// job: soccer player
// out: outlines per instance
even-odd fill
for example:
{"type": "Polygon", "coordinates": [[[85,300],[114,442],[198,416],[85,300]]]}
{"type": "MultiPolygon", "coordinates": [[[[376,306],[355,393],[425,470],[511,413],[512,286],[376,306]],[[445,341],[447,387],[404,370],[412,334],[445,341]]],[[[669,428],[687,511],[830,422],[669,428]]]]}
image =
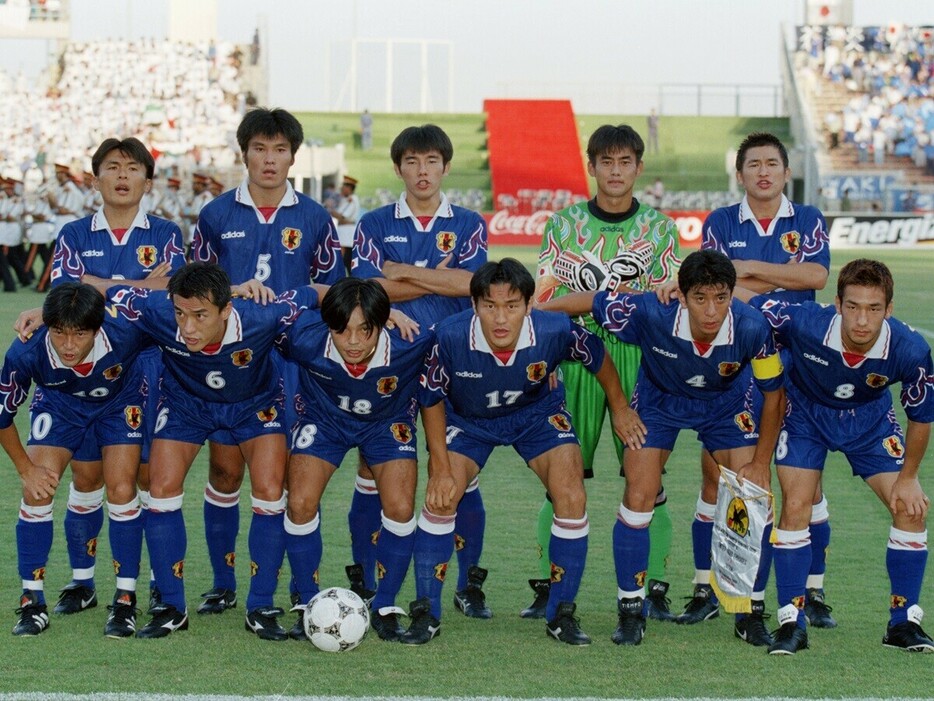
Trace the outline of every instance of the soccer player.
{"type": "MultiPolygon", "coordinates": [[[[318,292],[307,286],[284,294],[266,306],[242,299],[232,300],[228,275],[216,264],[194,263],[183,267],[170,278],[168,293],[148,294],[143,290],[119,290],[113,297],[112,310],[137,323],[162,349],[165,366],[151,457],[150,509],[145,526],[146,540],[161,601],[151,609],[152,619],[137,632],[138,637],[155,638],[189,627],[183,576],[187,540],[182,510],[184,479],[205,438],[221,432],[237,445],[250,467],[253,515],[249,538],[251,580],[245,628],[266,640],[284,640],[288,636],[276,620],[284,611],[271,605],[285,548],[283,485],[287,459],[281,378],[273,354],[273,343],[304,309],[317,306],[318,292]]],[[[249,297],[249,290],[240,285],[232,291],[249,297]]]]}
{"type": "Polygon", "coordinates": [[[624,435],[638,419],[627,405],[613,361],[595,335],[563,316],[531,309],[535,281],[520,262],[509,258],[483,265],[473,277],[470,287],[473,308],[439,323],[425,379],[425,421],[447,421],[447,459],[431,454],[425,504],[418,522],[414,555],[417,599],[410,605],[411,624],[400,640],[406,644],[424,644],[440,633],[441,595],[445,572],[452,552],[455,514],[467,484],[475,479],[496,445],[512,445],[540,479],[552,497],[555,512],[550,542],[551,584],[546,616],[548,635],[573,646],[592,643],[575,618],[575,598],[585,566],[589,528],[581,451],[569,414],[565,409],[563,388],[550,389],[549,376],[564,360],[575,359],[596,375],[606,394],[615,433],[624,435]]]}
{"type": "MultiPolygon", "coordinates": [[[[391,144],[391,156],[396,174],[406,186],[398,202],[365,214],[357,224],[351,275],[378,280],[395,306],[425,328],[470,307],[469,288],[472,275],[487,259],[487,231],[484,219],[475,212],[450,204],[440,187],[451,166],[454,145],[440,127],[431,124],[404,129],[391,144]]],[[[488,618],[492,615],[481,587],[488,573],[479,566],[485,526],[485,512],[477,481],[471,483],[458,508],[456,531],[459,574],[455,597],[455,607],[469,617],[488,618]]],[[[349,516],[355,573],[362,571],[366,588],[375,589],[373,537],[380,525],[380,504],[371,473],[361,464],[349,516]]]]}
{"type": "MultiPolygon", "coordinates": [[[[769,328],[761,313],[732,296],[737,274],[729,260],[717,251],[697,251],[686,257],[678,273],[679,304],[667,304],[651,294],[578,293],[555,300],[543,306],[578,314],[590,307],[596,322],[625,342],[639,345],[643,353],[632,404],[646,428],[637,448],[624,452],[626,484],[613,536],[618,592],[619,625],[612,639],[616,644],[640,645],[645,631],[645,583],[650,541],[648,528],[663,470],[680,430],[690,427],[718,462],[764,488],[769,489],[771,454],[776,442],[784,404],[783,371],[769,328]],[[752,379],[762,394],[754,391],[752,379]]],[[[759,637],[767,634],[762,617],[749,616],[744,626],[756,628],[745,633],[759,637]]]]}
{"type": "MultiPolygon", "coordinates": [[[[193,260],[218,263],[236,284],[248,284],[255,295],[264,286],[278,294],[313,283],[329,285],[344,277],[338,240],[331,219],[323,207],[294,189],[286,178],[305,136],[298,120],[286,110],[258,108],[247,112],[237,130],[237,140],[247,172],[241,184],[205,205],[198,218],[192,249],[193,260]]],[[[209,479],[204,491],[204,518],[207,546],[214,575],[213,588],[204,594],[198,613],[220,613],[236,605],[235,552],[239,526],[239,491],[244,475],[244,461],[235,442],[223,434],[211,437],[209,479]]],[[[286,381],[285,425],[290,431],[296,419],[295,404],[299,371],[297,365],[274,356],[286,381]]]]}
{"type": "MultiPolygon", "coordinates": [[[[748,301],[753,295],[765,294],[768,298],[792,303],[815,300],[815,290],[823,289],[827,281],[830,258],[826,223],[819,209],[790,202],[782,192],[791,178],[787,150],[778,138],[769,133],[752,133],[740,144],[736,157],[736,178],[746,193],[739,204],[717,209],[708,216],[703,228],[702,249],[716,249],[730,258],[737,272],[736,297],[748,301]]],[[[695,563],[694,593],[678,619],[679,623],[694,624],[720,615],[718,601],[710,585],[710,548],[719,473],[716,463],[708,453],[702,452],[703,480],[692,529],[695,563]]],[[[810,623],[816,627],[834,627],[836,623],[824,598],[823,582],[830,536],[830,526],[827,502],[818,483],[812,516],[812,564],[808,582],[806,610],[810,623]]],[[[762,567],[752,595],[755,616],[764,611],[765,588],[771,566],[770,524],[764,533],[762,567]]],[[[743,614],[738,614],[736,633],[741,636],[743,614]]]]}
{"type": "MultiPolygon", "coordinates": [[[[23,588],[14,635],[38,635],[48,627],[49,621],[43,588],[53,533],[53,498],[63,472],[76,451],[90,438],[102,454],[102,461],[73,461],[74,481],[106,484],[110,541],[116,578],[116,591],[104,631],[108,637],[131,637],[135,632],[136,580],[139,572],[143,529],[136,482],[143,436],[142,427],[144,400],[139,363],[134,362],[144,344],[139,332],[120,320],[106,317],[103,297],[90,285],[70,281],[54,288],[44,300],[41,325],[27,341],[15,340],[8,351],[0,376],[0,442],[19,474],[23,492],[16,529],[19,571],[23,588]],[[38,386],[30,411],[31,423],[28,446],[24,449],[13,420],[19,406],[26,401],[32,381],[38,386]]],[[[94,588],[84,594],[84,609],[97,600],[94,588]]]]}
{"type": "MultiPolygon", "coordinates": [[[[351,448],[357,447],[373,474],[382,505],[381,526],[375,553],[381,575],[372,604],[371,623],[381,639],[396,641],[405,630],[399,625],[395,599],[409,566],[415,538],[414,500],[417,477],[415,417],[420,378],[434,337],[428,330],[408,341],[399,330],[387,330],[391,304],[384,289],[373,281],[347,277],[334,284],[323,297],[320,311],[303,314],[287,333],[282,350],[301,364],[302,413],[292,435],[288,480],[288,509],[285,521],[287,551],[300,598],[298,608],[302,609],[319,590],[317,573],[322,554],[319,503],[327,483],[351,448]]],[[[443,426],[429,436],[436,453],[445,451],[443,426]]]]}
{"type": "Polygon", "coordinates": [[[813,551],[810,546],[811,498],[817,488],[828,450],[844,453],[854,474],[861,477],[892,513],[885,561],[891,585],[890,618],[882,645],[914,652],[934,652],[934,642],[921,628],[920,591],[927,558],[926,515],[930,501],[922,489],[917,476],[928,442],[934,414],[934,367],[929,346],[919,334],[892,316],[894,283],[889,269],[879,261],[857,259],[845,265],[839,273],[834,307],[808,302],[797,305],[768,301],[762,310],[774,329],[777,342],[787,348],[792,360],[786,385],[788,407],[775,452],[776,468],[782,492],[782,505],[774,546],[779,628],[768,651],[772,654],[793,654],[808,646],[805,599],[809,566],[813,551]],[[907,431],[903,433],[895,415],[889,386],[901,382],[901,403],[907,416],[907,431]]]}
{"type": "MultiPolygon", "coordinates": [[[[108,138],[99,145],[91,160],[95,188],[100,192],[104,204],[93,215],[70,222],[63,227],[56,243],[50,278],[52,287],[68,282],[81,282],[92,285],[102,294],[116,281],[141,288],[164,289],[172,272],[184,264],[181,234],[176,224],[148,214],[140,208],[140,200],[153,184],[154,160],[147,148],[135,137],[122,139],[108,138]]],[[[72,580],[63,590],[54,611],[60,614],[74,614],[97,605],[94,582],[96,542],[103,523],[103,485],[100,465],[80,465],[76,463],[100,463],[101,451],[89,435],[89,442],[75,451],[65,522],[65,534],[73,573],[72,580]],[[84,479],[96,476],[90,483],[84,479]]],[[[139,481],[144,509],[147,496],[149,446],[154,426],[158,384],[162,365],[159,349],[149,348],[140,360],[145,379],[144,440],[139,481]]],[[[17,328],[27,335],[31,324],[29,314],[23,314],[17,328]]]]}
{"type": "MultiPolygon", "coordinates": [[[[633,290],[647,290],[672,278],[679,264],[679,235],[674,221],[633,197],[635,184],[643,169],[644,141],[632,127],[603,125],[592,134],[587,145],[587,172],[595,180],[597,192],[591,201],[575,204],[553,215],[545,227],[538,266],[536,300],[540,302],[574,292],[614,289],[621,285],[633,290]]],[[[594,458],[606,412],[606,402],[597,381],[577,363],[567,363],[562,369],[567,395],[568,408],[581,441],[586,478],[593,476],[594,458]]],[[[672,620],[666,595],[665,564],[671,544],[671,521],[664,491],[660,487],[652,527],[653,548],[649,567],[649,616],[663,620],[672,620]]],[[[640,361],[639,346],[620,341],[588,317],[577,320],[602,339],[622,378],[624,391],[631,397],[640,361]]],[[[522,617],[542,617],[548,596],[547,559],[542,558],[542,579],[529,581],[536,594],[535,601],[521,613],[522,617]]],[[[547,494],[537,523],[540,552],[546,552],[552,513],[547,494]]],[[[623,443],[614,437],[617,459],[622,466],[623,443]]]]}

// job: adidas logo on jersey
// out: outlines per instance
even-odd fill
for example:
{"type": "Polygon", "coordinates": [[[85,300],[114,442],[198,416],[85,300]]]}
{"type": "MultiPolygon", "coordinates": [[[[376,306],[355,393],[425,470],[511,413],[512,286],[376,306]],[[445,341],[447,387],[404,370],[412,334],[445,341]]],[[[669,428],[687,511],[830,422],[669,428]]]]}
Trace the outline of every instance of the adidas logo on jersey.
{"type": "Polygon", "coordinates": [[[812,354],[808,353],[803,353],[804,357],[807,359],[822,365],[825,366],[829,366],[829,363],[825,360],[812,354]]]}
{"type": "Polygon", "coordinates": [[[727,244],[729,248],[743,248],[748,244],[744,241],[731,241],[727,244]]]}
{"type": "Polygon", "coordinates": [[[221,240],[243,238],[247,237],[245,231],[232,231],[221,234],[220,238],[221,240]]]}
{"type": "Polygon", "coordinates": [[[101,250],[85,250],[87,251],[82,251],[80,255],[83,257],[104,257],[105,253],[101,250]]]}
{"type": "Polygon", "coordinates": [[[466,378],[473,378],[478,379],[483,377],[482,373],[476,373],[468,371],[456,371],[455,374],[456,376],[466,378]]]}
{"type": "Polygon", "coordinates": [[[177,349],[167,346],[163,346],[164,349],[170,352],[180,356],[186,357],[190,357],[190,353],[177,349]]]}
{"type": "Polygon", "coordinates": [[[408,243],[408,237],[402,236],[392,235],[394,236],[388,236],[384,238],[384,243],[408,243]]]}
{"type": "Polygon", "coordinates": [[[657,347],[653,345],[652,350],[655,352],[669,358],[675,359],[678,357],[678,353],[673,353],[657,347]]]}

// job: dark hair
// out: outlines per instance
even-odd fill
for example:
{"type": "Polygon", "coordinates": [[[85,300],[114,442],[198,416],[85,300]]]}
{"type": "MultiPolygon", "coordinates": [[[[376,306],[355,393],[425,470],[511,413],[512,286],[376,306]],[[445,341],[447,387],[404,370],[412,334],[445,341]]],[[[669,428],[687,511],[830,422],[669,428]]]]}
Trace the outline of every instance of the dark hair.
{"type": "Polygon", "coordinates": [[[66,282],[52,288],[45,298],[42,309],[42,321],[49,329],[87,330],[97,332],[103,325],[105,310],[104,298],[95,288],[88,284],[77,282],[66,282]]]}
{"type": "Polygon", "coordinates": [[[837,297],[842,301],[844,297],[845,287],[850,286],[873,287],[882,289],[885,295],[886,306],[892,301],[894,292],[894,280],[888,267],[882,262],[870,259],[861,258],[850,261],[840,270],[837,281],[837,297]]]}
{"type": "Polygon", "coordinates": [[[143,143],[133,136],[123,139],[109,138],[102,142],[93,155],[91,160],[93,176],[98,177],[100,167],[107,155],[116,150],[125,156],[145,167],[147,179],[153,179],[155,163],[152,155],[143,143]]]}
{"type": "Polygon", "coordinates": [[[498,262],[490,261],[482,265],[472,276],[470,284],[470,296],[476,303],[489,294],[492,285],[505,284],[521,293],[527,304],[534,293],[535,283],[531,275],[524,265],[514,258],[505,258],[498,262]]]}
{"type": "Polygon", "coordinates": [[[231,299],[230,280],[226,272],[218,264],[197,262],[185,265],[176,271],[169,280],[167,290],[170,296],[177,296],[187,299],[195,298],[211,302],[219,309],[223,309],[231,299]]]}
{"type": "Polygon", "coordinates": [[[714,287],[725,286],[731,291],[735,288],[736,274],[734,266],[727,256],[713,249],[706,249],[693,252],[684,259],[678,273],[678,285],[681,292],[686,295],[691,290],[698,287],[712,286],[714,287]]]}
{"type": "Polygon", "coordinates": [[[320,310],[322,318],[330,329],[340,333],[346,329],[354,309],[360,307],[367,329],[371,331],[382,329],[387,323],[390,312],[390,301],[388,295],[382,286],[373,280],[350,277],[341,279],[329,288],[321,301],[320,310]]]}
{"type": "Polygon", "coordinates": [[[421,126],[413,126],[405,129],[393,140],[390,151],[391,159],[396,166],[400,166],[403,158],[408,151],[417,154],[422,154],[437,150],[441,155],[444,166],[453,159],[453,146],[449,136],[439,127],[432,124],[426,124],[421,126]]]}
{"type": "Polygon", "coordinates": [[[588,141],[587,150],[588,161],[592,164],[596,164],[597,157],[627,149],[631,149],[636,156],[637,163],[641,161],[644,154],[645,146],[643,140],[637,132],[629,125],[622,124],[617,126],[609,125],[604,125],[595,130],[588,141]]]}
{"type": "Polygon", "coordinates": [[[236,136],[239,147],[244,154],[247,150],[250,140],[257,136],[272,138],[282,135],[290,144],[291,152],[293,157],[305,139],[302,127],[298,120],[288,111],[280,108],[270,109],[260,107],[253,109],[246,113],[237,130],[236,136]]]}
{"type": "Polygon", "coordinates": [[[738,173],[743,169],[746,154],[750,149],[763,146],[774,146],[779,151],[784,168],[789,168],[789,160],[787,150],[783,143],[773,134],[765,132],[755,132],[748,135],[741,143],[737,152],[736,157],[735,166],[738,173]]]}

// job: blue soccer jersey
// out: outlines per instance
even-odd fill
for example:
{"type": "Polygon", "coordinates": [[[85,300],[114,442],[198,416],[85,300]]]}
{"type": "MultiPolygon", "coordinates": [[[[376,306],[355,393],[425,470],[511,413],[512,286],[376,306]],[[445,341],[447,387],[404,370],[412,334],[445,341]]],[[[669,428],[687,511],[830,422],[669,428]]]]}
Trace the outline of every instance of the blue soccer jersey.
{"type": "Polygon", "coordinates": [[[118,314],[134,322],[162,348],[165,367],[161,391],[176,401],[189,394],[204,402],[232,404],[251,400],[258,406],[281,404],[282,388],[273,350],[275,341],[299,316],[304,309],[318,307],[317,293],[310,286],[280,294],[275,302],[264,306],[248,300],[234,299],[233,306],[220,347],[213,353],[189,351],[180,335],[171,298],[167,293],[123,288],[113,291],[108,308],[111,314],[118,314]]]}
{"type": "Polygon", "coordinates": [[[305,195],[298,193],[289,185],[283,198],[268,220],[254,204],[246,180],[238,188],[228,191],[206,205],[200,212],[192,246],[192,258],[196,261],[217,263],[227,272],[234,284],[241,284],[253,278],[279,293],[305,286],[311,282],[330,285],[344,276],[339,243],[331,218],[325,209],[305,195]]]}
{"type": "MultiPolygon", "coordinates": [[[[701,248],[718,250],[733,260],[752,260],[783,265],[791,261],[816,263],[828,269],[830,262],[829,241],[826,222],[821,212],[815,207],[792,203],[783,196],[778,212],[765,230],[749,208],[746,197],[738,204],[717,209],[710,213],[704,223],[701,248]]],[[[815,290],[793,290],[777,289],[769,293],[768,297],[792,303],[815,300],[815,290]]]]}
{"type": "Polygon", "coordinates": [[[884,322],[878,340],[862,358],[855,358],[852,366],[844,357],[841,330],[841,317],[833,306],[826,306],[811,302],[798,305],[766,301],[763,306],[763,314],[775,331],[776,339],[791,355],[792,361],[788,379],[795,389],[812,402],[838,410],[862,409],[880,418],[887,413],[891,403],[890,385],[901,383],[901,402],[909,419],[921,423],[934,422],[934,369],[929,346],[921,335],[893,317],[884,322]]]}
{"type": "Polygon", "coordinates": [[[697,344],[692,337],[687,309],[676,303],[662,304],[653,294],[620,294],[601,292],[595,296],[592,311],[595,321],[622,341],[639,346],[643,352],[639,374],[665,393],[693,399],[714,399],[718,394],[731,393],[744,394],[748,388],[750,368],[761,391],[775,391],[782,386],[782,368],[769,326],[759,311],[734,298],[728,313],[717,335],[710,344],[697,344]]]}
{"type": "Polygon", "coordinates": [[[172,273],[185,263],[181,232],[175,223],[139,211],[129,230],[121,238],[112,232],[101,208],[93,215],[70,223],[64,226],[57,240],[50,278],[52,286],[65,282],[78,281],[86,274],[105,279],[138,280],[146,278],[156,265],[168,261],[172,273]]]}
{"type": "MultiPolygon", "coordinates": [[[[443,194],[440,207],[432,219],[424,227],[409,209],[403,196],[396,204],[388,205],[367,213],[359,221],[355,235],[351,272],[353,276],[363,278],[383,278],[383,263],[389,261],[435,269],[447,256],[452,256],[448,268],[475,271],[487,261],[487,230],[485,220],[475,212],[450,204],[443,194]]],[[[429,294],[393,305],[423,325],[430,325],[470,307],[470,300],[466,297],[449,297],[433,294],[429,294]]]]}

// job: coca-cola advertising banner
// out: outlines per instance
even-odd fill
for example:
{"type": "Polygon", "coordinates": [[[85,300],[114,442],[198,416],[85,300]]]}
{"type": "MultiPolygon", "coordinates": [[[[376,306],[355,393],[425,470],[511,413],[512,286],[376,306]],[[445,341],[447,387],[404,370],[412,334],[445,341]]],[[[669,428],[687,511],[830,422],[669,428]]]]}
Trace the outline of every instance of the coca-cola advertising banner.
{"type": "MultiPolygon", "coordinates": [[[[523,245],[540,247],[545,225],[554,211],[547,209],[539,209],[527,214],[519,214],[505,209],[492,213],[484,214],[488,227],[489,241],[490,245],[501,245],[510,246],[523,245]]],[[[695,248],[700,246],[703,223],[710,211],[672,211],[664,212],[674,220],[678,227],[681,247],[695,248]]]]}

